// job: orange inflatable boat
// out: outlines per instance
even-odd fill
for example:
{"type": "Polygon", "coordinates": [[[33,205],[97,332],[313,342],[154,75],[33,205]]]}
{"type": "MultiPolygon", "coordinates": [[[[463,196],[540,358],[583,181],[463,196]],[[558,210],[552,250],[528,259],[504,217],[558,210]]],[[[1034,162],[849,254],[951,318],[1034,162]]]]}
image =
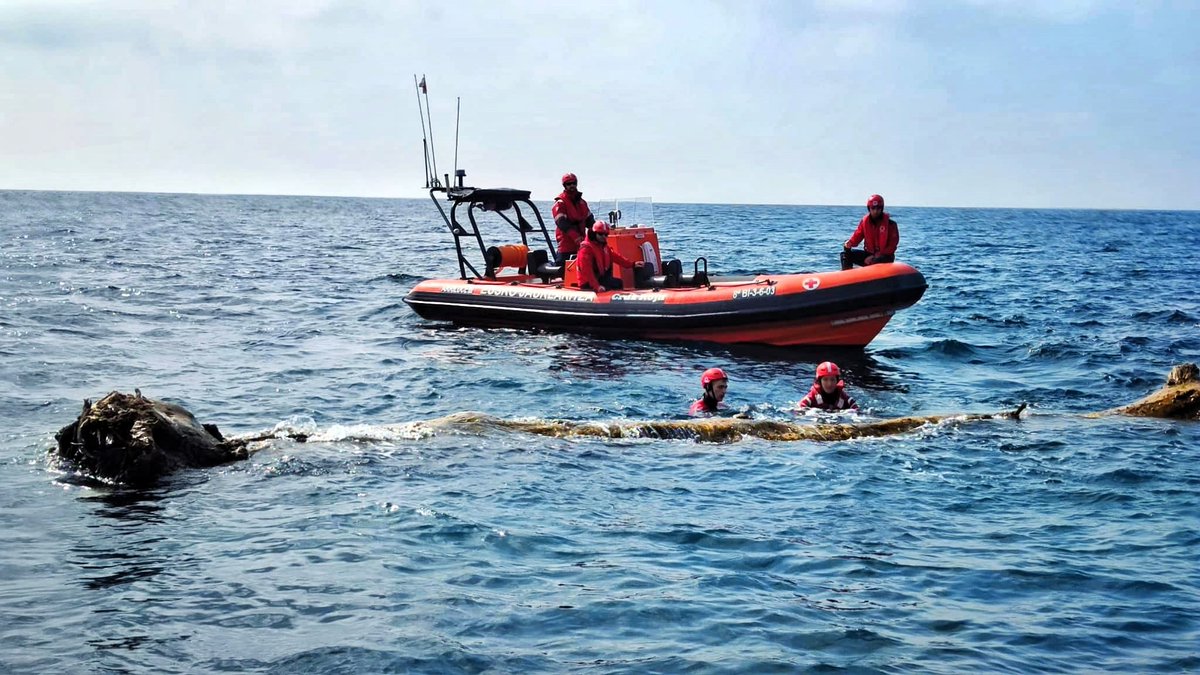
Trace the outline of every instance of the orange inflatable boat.
{"type": "MultiPolygon", "coordinates": [[[[730,277],[708,275],[706,258],[699,258],[685,269],[679,260],[662,260],[655,229],[645,226],[622,227],[613,221],[607,245],[629,259],[646,263],[639,269],[620,269],[625,290],[600,292],[580,289],[574,259],[556,265],[551,253],[555,248],[543,218],[525,190],[464,188],[460,186],[431,188],[430,193],[454,239],[460,270],[459,279],[434,279],[421,282],[403,299],[424,319],[476,326],[497,326],[585,332],[614,337],[776,345],[866,346],[884,327],[896,311],[916,304],[928,286],[921,272],[906,264],[890,263],[839,271],[730,277]],[[487,213],[505,221],[518,243],[487,247],[480,231],[478,216],[487,213]],[[452,206],[448,214],[437,196],[441,191],[452,206]]],[[[609,219],[619,220],[619,212],[613,211],[609,219]]]]}

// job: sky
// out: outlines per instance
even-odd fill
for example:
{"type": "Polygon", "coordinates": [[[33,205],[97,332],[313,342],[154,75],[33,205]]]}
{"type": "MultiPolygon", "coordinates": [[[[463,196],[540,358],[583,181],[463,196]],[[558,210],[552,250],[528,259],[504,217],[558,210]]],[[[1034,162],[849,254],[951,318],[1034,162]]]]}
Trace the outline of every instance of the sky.
{"type": "Polygon", "coordinates": [[[438,174],[454,171],[456,106],[460,105],[458,166],[467,170],[467,185],[526,188],[542,201],[557,195],[561,173],[575,171],[586,196],[651,198],[660,203],[862,204],[870,193],[883,193],[889,205],[1200,210],[1200,3],[1189,0],[735,0],[522,1],[278,0],[0,0],[0,189],[424,197],[422,129],[414,77],[426,77],[438,174]]]}

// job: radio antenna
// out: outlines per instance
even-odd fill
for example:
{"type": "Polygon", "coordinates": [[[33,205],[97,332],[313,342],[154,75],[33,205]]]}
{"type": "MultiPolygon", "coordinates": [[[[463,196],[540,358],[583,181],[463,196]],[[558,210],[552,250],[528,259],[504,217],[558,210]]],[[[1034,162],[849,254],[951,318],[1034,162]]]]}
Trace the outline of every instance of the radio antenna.
{"type": "Polygon", "coordinates": [[[432,128],[432,118],[430,110],[427,89],[424,85],[426,76],[422,75],[422,91],[425,95],[426,116],[428,120],[429,132],[429,143],[430,155],[432,159],[433,174],[433,178],[432,182],[434,187],[440,187],[440,183],[438,179],[438,175],[436,161],[436,149],[432,128]]]}
{"type": "Polygon", "coordinates": [[[456,118],[455,141],[454,165],[456,181],[458,178],[458,159],[459,133],[461,106],[461,97],[456,97],[456,118]]]}
{"type": "Polygon", "coordinates": [[[431,188],[430,179],[430,167],[429,144],[426,133],[425,113],[421,106],[420,96],[422,92],[426,90],[426,85],[424,75],[419,83],[414,73],[414,82],[422,128],[423,151],[425,166],[425,189],[431,188]]]}

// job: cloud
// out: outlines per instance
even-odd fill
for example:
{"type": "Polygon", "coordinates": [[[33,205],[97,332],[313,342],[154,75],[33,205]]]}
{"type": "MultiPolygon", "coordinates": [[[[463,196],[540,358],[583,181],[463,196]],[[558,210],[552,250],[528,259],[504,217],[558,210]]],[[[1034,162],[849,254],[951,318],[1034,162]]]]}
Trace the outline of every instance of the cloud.
{"type": "Polygon", "coordinates": [[[893,192],[897,203],[1068,205],[1091,204],[1100,183],[1112,205],[1140,205],[1157,190],[1170,202],[1200,170],[1196,127],[1187,112],[1196,106],[1194,11],[1168,11],[1098,2],[1037,3],[974,0],[968,3],[683,1],[578,3],[463,0],[452,5],[426,2],[51,2],[0,5],[0,153],[15,160],[0,165],[0,187],[18,187],[419,196],[423,165],[413,73],[428,75],[440,173],[453,169],[456,98],[463,99],[459,160],[477,182],[549,189],[568,168],[586,177],[589,191],[683,201],[857,203],[865,192],[893,192]]]}
{"type": "Polygon", "coordinates": [[[317,20],[339,6],[335,0],[298,0],[286,3],[268,1],[252,3],[191,2],[184,0],[168,0],[161,2],[91,2],[75,0],[47,0],[33,3],[7,3],[0,11],[0,41],[49,48],[87,48],[115,44],[138,45],[159,53],[168,53],[175,50],[217,51],[226,50],[267,52],[287,50],[301,46],[317,20]]]}
{"type": "Polygon", "coordinates": [[[863,14],[881,16],[898,15],[911,11],[913,3],[909,0],[812,0],[812,8],[818,12],[826,14],[863,14]]]}
{"type": "Polygon", "coordinates": [[[1057,23],[1073,23],[1082,21],[1106,10],[1119,8],[1124,4],[1106,0],[966,0],[968,4],[983,10],[1002,16],[1057,23]]]}

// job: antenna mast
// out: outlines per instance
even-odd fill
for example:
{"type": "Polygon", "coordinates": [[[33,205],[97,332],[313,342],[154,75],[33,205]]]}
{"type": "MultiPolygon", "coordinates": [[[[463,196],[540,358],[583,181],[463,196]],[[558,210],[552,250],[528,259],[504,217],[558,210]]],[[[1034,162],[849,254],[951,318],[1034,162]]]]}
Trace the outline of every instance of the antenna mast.
{"type": "Polygon", "coordinates": [[[425,188],[427,189],[431,187],[429,143],[426,133],[425,113],[421,106],[420,96],[422,92],[426,90],[424,75],[419,83],[414,73],[414,83],[422,129],[423,152],[425,167],[425,188]]]}
{"type": "Polygon", "coordinates": [[[462,187],[462,181],[459,175],[458,164],[459,131],[461,107],[461,97],[456,97],[456,119],[455,142],[454,165],[456,179],[459,184],[459,187],[462,187]]]}
{"type": "Polygon", "coordinates": [[[428,122],[429,140],[429,150],[432,161],[432,167],[433,171],[432,184],[433,187],[440,187],[437,170],[435,145],[432,128],[432,118],[429,106],[427,88],[425,85],[425,76],[422,74],[421,86],[421,90],[425,95],[425,111],[428,122]]]}

